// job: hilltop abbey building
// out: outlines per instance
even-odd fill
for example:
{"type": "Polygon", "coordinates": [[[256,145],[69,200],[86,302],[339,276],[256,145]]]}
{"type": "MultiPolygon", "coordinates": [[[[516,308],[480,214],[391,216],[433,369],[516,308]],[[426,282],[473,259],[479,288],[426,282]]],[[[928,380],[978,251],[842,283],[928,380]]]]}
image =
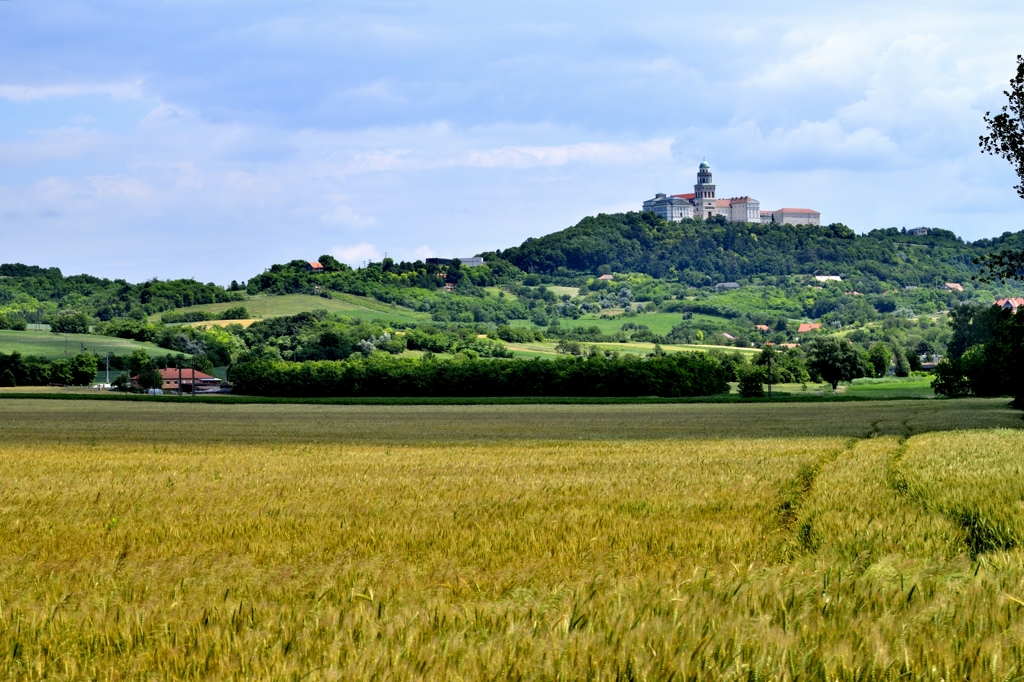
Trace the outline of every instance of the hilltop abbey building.
{"type": "Polygon", "coordinates": [[[678,222],[684,219],[698,217],[706,219],[719,214],[731,222],[820,225],[820,213],[811,209],[801,208],[783,208],[776,211],[761,211],[759,201],[748,196],[734,197],[727,199],[716,199],[716,189],[709,164],[705,160],[700,163],[694,193],[670,195],[660,193],[643,203],[643,211],[652,211],[669,221],[678,222]]]}

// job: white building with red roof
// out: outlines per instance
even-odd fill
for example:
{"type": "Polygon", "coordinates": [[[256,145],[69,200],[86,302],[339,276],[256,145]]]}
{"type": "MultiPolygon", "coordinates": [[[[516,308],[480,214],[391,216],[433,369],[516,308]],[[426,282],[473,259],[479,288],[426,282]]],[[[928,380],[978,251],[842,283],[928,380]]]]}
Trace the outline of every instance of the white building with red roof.
{"type": "Polygon", "coordinates": [[[721,199],[716,198],[716,186],[713,182],[711,170],[705,159],[700,165],[693,193],[668,195],[661,192],[643,203],[643,211],[651,211],[668,221],[675,222],[698,217],[706,219],[719,215],[723,216],[731,222],[820,225],[820,213],[811,209],[799,208],[784,208],[777,211],[761,211],[759,201],[748,196],[743,196],[721,199]]]}

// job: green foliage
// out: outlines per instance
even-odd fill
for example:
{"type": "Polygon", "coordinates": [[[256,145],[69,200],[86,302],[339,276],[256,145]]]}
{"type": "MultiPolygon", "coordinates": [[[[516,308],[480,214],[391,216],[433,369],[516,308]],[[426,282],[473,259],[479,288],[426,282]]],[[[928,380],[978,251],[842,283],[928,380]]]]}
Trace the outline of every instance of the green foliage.
{"type": "Polygon", "coordinates": [[[237,306],[226,309],[220,316],[223,320],[246,319],[250,317],[248,309],[244,306],[237,306]]]}
{"type": "Polygon", "coordinates": [[[810,379],[803,352],[797,348],[789,349],[781,353],[772,346],[765,346],[760,353],[754,360],[754,364],[762,368],[765,373],[765,382],[770,377],[772,383],[805,383],[810,379]],[[767,372],[770,366],[770,374],[767,372]]]}
{"type": "Polygon", "coordinates": [[[0,374],[0,387],[16,387],[17,383],[16,379],[11,369],[7,369],[3,370],[2,374],[0,374]]]}
{"type": "Polygon", "coordinates": [[[192,365],[197,371],[212,375],[214,371],[214,365],[210,358],[204,354],[202,355],[198,355],[193,358],[192,365]]]}
{"type": "MultiPolygon", "coordinates": [[[[173,311],[162,314],[161,319],[162,323],[170,324],[200,322],[215,320],[218,317],[209,312],[198,310],[197,311],[177,312],[173,311]]],[[[225,317],[222,319],[242,319],[240,318],[229,318],[225,317]]],[[[234,308],[229,310],[236,310],[234,308]]]]}
{"type": "Polygon", "coordinates": [[[499,339],[507,342],[518,343],[526,343],[543,341],[544,337],[542,333],[538,330],[521,327],[513,327],[506,325],[499,325],[495,331],[495,336],[499,339]]]}
{"type": "Polygon", "coordinates": [[[892,351],[889,345],[881,342],[877,342],[868,350],[868,359],[874,372],[874,377],[884,377],[889,369],[893,355],[892,351]]]}
{"type": "Polygon", "coordinates": [[[22,317],[16,317],[18,316],[0,314],[0,330],[4,330],[23,331],[27,329],[27,321],[22,317]]]}
{"type": "Polygon", "coordinates": [[[453,360],[396,358],[381,354],[339,362],[330,361],[295,363],[262,360],[236,364],[229,369],[229,379],[240,393],[279,396],[503,396],[557,395],[562,396],[686,396],[709,395],[728,391],[725,373],[720,363],[705,353],[680,353],[645,359],[629,356],[609,358],[601,354],[583,358],[567,357],[550,360],[478,360],[457,358],[453,360]]]}
{"type": "Polygon", "coordinates": [[[74,310],[106,322],[115,317],[141,317],[158,312],[192,305],[239,300],[246,297],[242,292],[231,292],[213,284],[202,284],[193,280],[150,281],[139,284],[131,284],[123,280],[111,280],[85,275],[64,277],[58,268],[45,269],[21,264],[2,264],[0,268],[0,313],[15,314],[32,323],[42,323],[56,316],[59,311],[74,310]]]}
{"type": "Polygon", "coordinates": [[[1020,242],[1022,236],[1009,236],[976,245],[965,244],[949,231],[935,230],[927,236],[909,236],[898,230],[875,230],[862,237],[843,225],[809,226],[728,223],[723,219],[697,220],[669,223],[651,213],[625,213],[584,218],[578,225],[499,252],[500,256],[524,270],[543,273],[641,272],[657,277],[676,277],[693,287],[757,276],[809,274],[825,269],[825,274],[845,274],[847,278],[897,283],[901,286],[964,281],[978,271],[972,260],[1006,243],[1020,242]]]}
{"type": "Polygon", "coordinates": [[[739,378],[738,390],[741,396],[745,398],[759,398],[765,395],[763,385],[766,379],[765,370],[761,367],[754,365],[743,365],[738,372],[739,378]]]}
{"type": "Polygon", "coordinates": [[[84,313],[73,311],[65,311],[60,313],[50,321],[51,332],[56,334],[65,333],[83,334],[88,333],[90,320],[84,313]]]}
{"type": "Polygon", "coordinates": [[[855,378],[865,376],[869,367],[867,362],[848,341],[834,336],[821,336],[812,340],[808,346],[807,357],[807,365],[812,377],[816,375],[836,389],[840,381],[850,381],[855,378]]]}

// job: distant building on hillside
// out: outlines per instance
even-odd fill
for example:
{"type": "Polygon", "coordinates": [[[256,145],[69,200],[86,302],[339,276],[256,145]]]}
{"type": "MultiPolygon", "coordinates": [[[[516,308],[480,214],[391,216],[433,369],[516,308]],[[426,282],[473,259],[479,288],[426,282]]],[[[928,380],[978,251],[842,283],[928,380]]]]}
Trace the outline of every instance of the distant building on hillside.
{"type": "Polygon", "coordinates": [[[308,270],[316,273],[324,271],[323,265],[318,261],[309,261],[307,265],[308,270]]]}
{"type": "Polygon", "coordinates": [[[715,285],[715,289],[720,292],[727,290],[736,289],[740,287],[739,283],[733,282],[723,282],[715,285]]]}
{"type": "Polygon", "coordinates": [[[458,258],[454,259],[430,257],[425,259],[426,264],[443,265],[449,265],[455,260],[459,260],[461,265],[467,267],[475,267],[484,265],[485,263],[482,257],[472,257],[458,258]]]}
{"type": "Polygon", "coordinates": [[[930,233],[930,229],[927,227],[917,227],[906,231],[906,235],[917,236],[926,236],[930,233]]]}
{"type": "Polygon", "coordinates": [[[706,219],[716,216],[724,216],[728,221],[739,223],[781,223],[820,225],[820,213],[811,209],[786,208],[775,211],[761,211],[759,201],[748,196],[742,196],[725,199],[718,199],[709,164],[705,160],[700,163],[694,193],[667,195],[663,193],[656,194],[654,198],[643,202],[643,211],[651,211],[668,221],[675,222],[698,217],[706,219]]]}

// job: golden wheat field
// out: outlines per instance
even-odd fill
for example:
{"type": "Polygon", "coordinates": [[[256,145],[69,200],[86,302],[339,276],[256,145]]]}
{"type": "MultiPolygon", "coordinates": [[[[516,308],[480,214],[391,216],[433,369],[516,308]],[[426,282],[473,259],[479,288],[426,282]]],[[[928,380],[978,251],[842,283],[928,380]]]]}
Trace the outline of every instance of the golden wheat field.
{"type": "Polygon", "coordinates": [[[999,400],[794,404],[422,406],[209,405],[0,400],[0,671],[9,679],[283,679],[288,680],[697,679],[1013,679],[1024,677],[1024,430],[1020,414],[999,400]]]}

